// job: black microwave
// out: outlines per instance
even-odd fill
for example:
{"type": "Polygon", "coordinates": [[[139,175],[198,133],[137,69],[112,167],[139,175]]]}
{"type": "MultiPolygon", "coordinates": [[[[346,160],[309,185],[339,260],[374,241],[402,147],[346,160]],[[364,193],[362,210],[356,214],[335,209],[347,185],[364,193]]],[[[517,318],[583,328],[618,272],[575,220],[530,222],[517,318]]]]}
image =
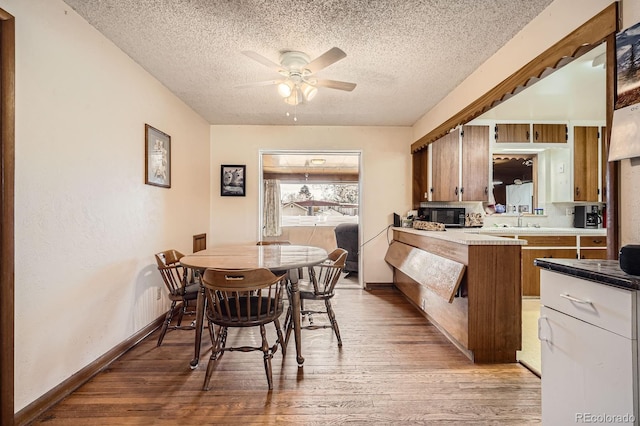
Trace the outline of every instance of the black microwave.
{"type": "Polygon", "coordinates": [[[418,219],[428,221],[441,223],[445,224],[445,227],[465,227],[465,222],[466,210],[463,208],[437,207],[426,207],[424,208],[420,208],[418,212],[418,219]]]}

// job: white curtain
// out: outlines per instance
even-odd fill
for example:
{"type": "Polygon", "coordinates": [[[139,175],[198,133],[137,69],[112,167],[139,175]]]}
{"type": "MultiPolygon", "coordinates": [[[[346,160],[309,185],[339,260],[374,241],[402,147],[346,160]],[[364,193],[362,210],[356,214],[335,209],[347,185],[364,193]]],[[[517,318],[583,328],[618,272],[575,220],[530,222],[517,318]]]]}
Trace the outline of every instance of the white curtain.
{"type": "Polygon", "coordinates": [[[280,181],[273,179],[266,179],[264,182],[264,206],[263,210],[264,214],[264,223],[263,236],[268,237],[276,237],[282,235],[281,224],[281,208],[280,181]]]}

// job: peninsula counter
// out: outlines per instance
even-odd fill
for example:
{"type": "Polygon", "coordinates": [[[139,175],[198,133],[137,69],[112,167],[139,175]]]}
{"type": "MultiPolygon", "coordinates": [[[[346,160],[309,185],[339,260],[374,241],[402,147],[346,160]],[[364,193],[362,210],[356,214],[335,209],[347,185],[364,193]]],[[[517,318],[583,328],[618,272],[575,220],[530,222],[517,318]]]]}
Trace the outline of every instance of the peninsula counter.
{"type": "Polygon", "coordinates": [[[521,349],[521,247],[527,241],[468,232],[463,230],[425,231],[408,228],[393,228],[393,240],[384,259],[394,268],[394,284],[415,306],[467,356],[475,363],[493,363],[516,362],[516,351],[521,349]]]}

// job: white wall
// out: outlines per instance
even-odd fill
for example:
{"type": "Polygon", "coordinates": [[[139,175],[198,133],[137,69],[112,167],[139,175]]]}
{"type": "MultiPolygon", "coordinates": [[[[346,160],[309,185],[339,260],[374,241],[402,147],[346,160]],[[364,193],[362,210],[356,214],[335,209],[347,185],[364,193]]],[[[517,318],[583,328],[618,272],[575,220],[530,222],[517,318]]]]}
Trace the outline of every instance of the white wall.
{"type": "MultiPolygon", "coordinates": [[[[259,150],[295,149],[318,150],[362,150],[361,241],[367,241],[392,223],[392,212],[406,212],[411,206],[411,158],[410,154],[411,128],[405,127],[327,127],[305,126],[211,126],[211,172],[212,176],[211,201],[211,244],[231,243],[253,243],[259,239],[258,227],[259,169],[259,150]],[[220,168],[221,164],[246,164],[246,197],[221,197],[219,189],[220,181],[220,168]]],[[[364,262],[362,276],[365,283],[392,283],[392,271],[383,259],[388,245],[385,232],[363,247],[361,252],[364,262]]]]}
{"type": "Polygon", "coordinates": [[[209,231],[209,125],[60,0],[1,0],[0,6],[16,17],[16,103],[15,272],[15,407],[18,411],[156,319],[168,306],[164,289],[152,254],[170,248],[191,252],[193,234],[209,231]],[[145,122],[169,134],[172,141],[172,187],[168,189],[144,185],[144,127],[145,122]],[[157,290],[162,289],[162,299],[156,300],[157,290]]]}
{"type": "MultiPolygon", "coordinates": [[[[583,0],[578,3],[574,0],[556,0],[463,82],[435,107],[417,121],[413,127],[413,141],[417,140],[487,92],[537,56],[611,4],[612,0],[583,0]]],[[[640,160],[622,160],[621,165],[621,180],[620,191],[621,211],[620,221],[621,245],[640,243],[640,160]]],[[[632,0],[620,1],[623,20],[621,29],[629,27],[640,21],[640,2],[632,0]]]]}

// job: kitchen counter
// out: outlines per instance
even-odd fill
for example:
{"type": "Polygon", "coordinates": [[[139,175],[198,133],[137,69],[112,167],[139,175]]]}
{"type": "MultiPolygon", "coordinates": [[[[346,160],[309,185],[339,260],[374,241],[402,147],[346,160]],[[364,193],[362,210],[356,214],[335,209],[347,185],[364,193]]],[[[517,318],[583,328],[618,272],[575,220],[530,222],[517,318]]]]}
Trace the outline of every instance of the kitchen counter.
{"type": "Polygon", "coordinates": [[[578,259],[536,259],[534,262],[536,266],[545,269],[603,284],[627,289],[640,290],[640,276],[634,276],[627,274],[620,269],[618,260],[600,260],[578,259]]]}
{"type": "Polygon", "coordinates": [[[483,228],[462,228],[448,229],[444,231],[428,231],[409,228],[393,228],[393,230],[410,234],[427,237],[469,246],[470,245],[525,245],[527,241],[521,240],[517,240],[510,238],[503,238],[486,234],[479,231],[483,228]]]}
{"type": "Polygon", "coordinates": [[[491,226],[493,227],[473,228],[465,228],[463,232],[496,235],[494,234],[506,235],[588,235],[606,236],[606,228],[597,229],[593,229],[566,227],[505,227],[491,226]]]}

